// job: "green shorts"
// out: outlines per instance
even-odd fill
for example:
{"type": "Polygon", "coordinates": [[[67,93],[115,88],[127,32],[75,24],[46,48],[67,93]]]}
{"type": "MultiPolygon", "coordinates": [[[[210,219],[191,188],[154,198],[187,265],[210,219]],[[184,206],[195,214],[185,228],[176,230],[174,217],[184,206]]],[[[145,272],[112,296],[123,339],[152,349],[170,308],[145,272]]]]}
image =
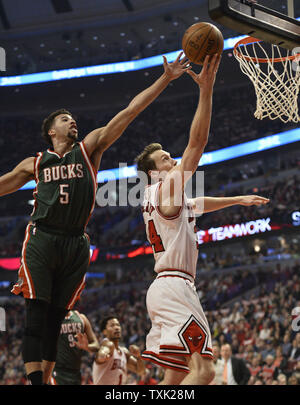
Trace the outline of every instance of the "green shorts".
{"type": "Polygon", "coordinates": [[[80,295],[85,285],[85,276],[89,265],[90,257],[90,245],[88,236],[85,234],[79,236],[61,235],[46,232],[33,225],[27,225],[26,232],[22,252],[21,264],[18,275],[18,280],[12,289],[12,293],[17,294],[23,293],[24,298],[44,300],[56,306],[68,309],[72,309],[75,303],[80,297],[80,295]]]}
{"type": "Polygon", "coordinates": [[[53,372],[53,376],[50,379],[51,386],[52,385],[81,385],[81,375],[80,371],[55,368],[53,372]]]}

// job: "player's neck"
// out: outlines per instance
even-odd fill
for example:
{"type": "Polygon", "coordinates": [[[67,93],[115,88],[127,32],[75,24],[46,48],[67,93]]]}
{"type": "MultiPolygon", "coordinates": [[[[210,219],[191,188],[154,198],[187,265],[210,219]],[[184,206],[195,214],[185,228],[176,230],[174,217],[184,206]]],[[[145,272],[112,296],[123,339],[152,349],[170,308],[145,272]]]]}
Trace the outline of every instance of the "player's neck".
{"type": "Polygon", "coordinates": [[[54,152],[58,153],[59,155],[63,155],[73,149],[74,141],[70,139],[67,140],[59,141],[53,141],[53,148],[54,152]]]}

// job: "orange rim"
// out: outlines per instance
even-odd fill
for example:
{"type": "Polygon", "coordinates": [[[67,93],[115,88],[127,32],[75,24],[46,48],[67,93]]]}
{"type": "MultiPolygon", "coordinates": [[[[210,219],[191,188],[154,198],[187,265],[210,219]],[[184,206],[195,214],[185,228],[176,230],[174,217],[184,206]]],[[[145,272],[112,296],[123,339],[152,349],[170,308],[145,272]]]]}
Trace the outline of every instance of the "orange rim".
{"type": "Polygon", "coordinates": [[[274,59],[268,58],[259,58],[246,56],[240,52],[239,48],[237,48],[241,45],[247,45],[251,43],[260,42],[262,42],[262,40],[252,37],[245,37],[236,43],[234,47],[234,54],[239,58],[241,58],[248,61],[252,61],[262,63],[268,63],[271,59],[273,63],[275,63],[282,62],[286,60],[293,60],[297,57],[300,57],[300,54],[290,55],[285,57],[275,58],[274,59]]]}

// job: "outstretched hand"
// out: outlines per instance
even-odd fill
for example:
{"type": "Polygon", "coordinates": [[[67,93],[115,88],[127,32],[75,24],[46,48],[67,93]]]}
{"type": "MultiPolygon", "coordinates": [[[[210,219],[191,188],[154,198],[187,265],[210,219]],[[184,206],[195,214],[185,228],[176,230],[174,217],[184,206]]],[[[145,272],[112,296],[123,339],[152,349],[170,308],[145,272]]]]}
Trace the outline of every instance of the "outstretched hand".
{"type": "Polygon", "coordinates": [[[88,351],[88,344],[89,344],[87,336],[85,333],[82,333],[78,332],[75,336],[75,338],[78,340],[74,342],[76,347],[82,350],[84,350],[88,351]]]}
{"type": "Polygon", "coordinates": [[[190,70],[191,69],[190,62],[186,56],[185,56],[181,59],[180,59],[184,52],[180,52],[180,53],[174,62],[170,63],[167,62],[167,59],[164,55],[163,58],[164,62],[163,62],[165,74],[167,75],[170,80],[173,80],[178,78],[184,73],[190,70]]]}
{"type": "Polygon", "coordinates": [[[197,74],[192,70],[189,69],[187,72],[199,86],[201,88],[203,88],[212,89],[220,63],[221,59],[221,55],[217,54],[215,54],[212,56],[207,55],[204,62],[201,72],[197,74]]]}
{"type": "Polygon", "coordinates": [[[270,199],[263,197],[255,195],[246,195],[240,197],[239,204],[244,206],[248,206],[257,205],[255,206],[262,205],[267,205],[265,204],[269,203],[270,199]]]}

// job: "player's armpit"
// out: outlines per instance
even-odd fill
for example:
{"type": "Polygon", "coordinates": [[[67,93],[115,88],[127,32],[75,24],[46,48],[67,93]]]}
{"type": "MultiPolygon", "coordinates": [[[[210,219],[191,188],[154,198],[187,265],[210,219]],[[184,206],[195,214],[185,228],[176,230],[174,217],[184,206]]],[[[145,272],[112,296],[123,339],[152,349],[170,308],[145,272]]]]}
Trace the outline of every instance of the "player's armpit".
{"type": "Polygon", "coordinates": [[[18,190],[29,181],[34,179],[34,167],[35,157],[29,157],[24,160],[20,163],[10,172],[0,177],[0,196],[12,193],[18,190]]]}
{"type": "Polygon", "coordinates": [[[101,138],[103,131],[104,127],[100,127],[92,131],[84,138],[83,143],[90,158],[91,156],[95,150],[99,149],[99,146],[101,142],[101,138]]]}

